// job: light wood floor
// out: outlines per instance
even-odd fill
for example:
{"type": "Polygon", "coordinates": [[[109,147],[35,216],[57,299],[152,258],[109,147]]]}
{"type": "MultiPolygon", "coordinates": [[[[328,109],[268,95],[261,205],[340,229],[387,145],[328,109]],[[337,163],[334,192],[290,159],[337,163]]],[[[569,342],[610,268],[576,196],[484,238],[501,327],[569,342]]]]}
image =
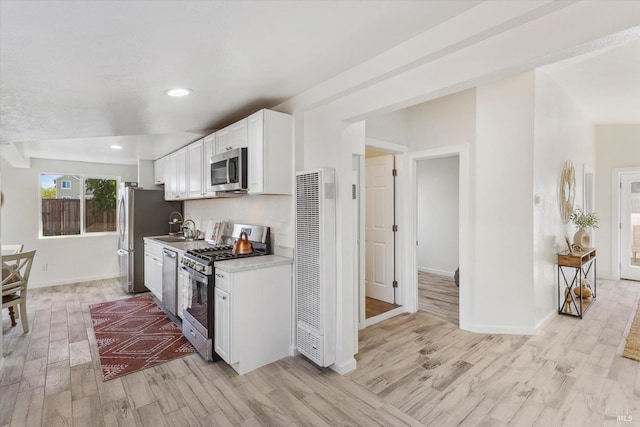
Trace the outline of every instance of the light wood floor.
{"type": "Polygon", "coordinates": [[[365,304],[366,304],[365,315],[367,319],[387,312],[401,306],[376,299],[370,297],[366,297],[365,304]]]}
{"type": "Polygon", "coordinates": [[[30,334],[22,335],[20,327],[10,328],[8,319],[3,319],[6,366],[0,379],[0,426],[100,426],[104,425],[169,426],[286,426],[303,425],[326,426],[356,425],[367,426],[473,426],[633,426],[640,418],[640,363],[619,357],[624,341],[623,335],[640,297],[640,283],[599,281],[598,298],[583,320],[555,315],[535,337],[473,334],[423,312],[398,316],[361,331],[357,369],[343,377],[328,369],[319,369],[302,357],[290,357],[240,377],[224,363],[207,364],[196,354],[103,383],[88,308],[88,304],[125,297],[112,280],[30,291],[30,334]],[[617,423],[604,417],[622,409],[633,414],[634,423],[617,423]]]}
{"type": "Polygon", "coordinates": [[[455,284],[454,278],[445,276],[422,272],[418,272],[418,304],[419,310],[427,313],[456,325],[459,325],[459,289],[455,284]]]}

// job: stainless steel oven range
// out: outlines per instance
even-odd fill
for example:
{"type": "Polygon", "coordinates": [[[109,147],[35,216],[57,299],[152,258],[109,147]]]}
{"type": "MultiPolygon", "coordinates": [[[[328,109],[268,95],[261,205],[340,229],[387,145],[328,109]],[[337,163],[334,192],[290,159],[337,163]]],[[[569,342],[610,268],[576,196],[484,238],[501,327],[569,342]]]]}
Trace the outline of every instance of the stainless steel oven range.
{"type": "Polygon", "coordinates": [[[188,250],[182,258],[180,269],[189,273],[191,296],[187,307],[183,309],[182,331],[184,335],[207,361],[212,361],[220,359],[213,350],[214,328],[214,298],[215,276],[215,262],[220,261],[272,254],[269,227],[235,224],[232,234],[232,239],[238,239],[241,232],[246,232],[253,247],[253,252],[242,254],[233,253],[233,245],[217,245],[195,250],[188,250]]]}

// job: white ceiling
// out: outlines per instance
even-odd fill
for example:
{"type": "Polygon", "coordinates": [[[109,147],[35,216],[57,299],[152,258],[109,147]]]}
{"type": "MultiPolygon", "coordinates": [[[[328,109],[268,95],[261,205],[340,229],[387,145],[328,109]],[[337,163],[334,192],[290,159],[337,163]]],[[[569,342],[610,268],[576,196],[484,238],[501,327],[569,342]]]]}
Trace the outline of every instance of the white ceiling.
{"type": "Polygon", "coordinates": [[[543,67],[542,69],[553,76],[555,81],[562,86],[596,124],[640,123],[640,40],[634,40],[618,46],[597,51],[543,67]]]}
{"type": "MultiPolygon", "coordinates": [[[[368,0],[346,1],[105,1],[23,1],[1,0],[0,5],[0,143],[16,143],[29,157],[133,164],[139,159],[154,159],[261,108],[272,107],[481,3],[475,0],[459,1],[368,0]],[[175,87],[189,87],[194,92],[186,98],[168,98],[163,91],[175,87]],[[126,148],[118,153],[108,147],[116,142],[126,148]]],[[[599,121],[620,121],[623,105],[632,107],[623,120],[638,116],[639,45],[635,42],[606,53],[548,71],[599,121]],[[631,91],[628,85],[630,80],[635,82],[631,91]],[[621,101],[631,94],[636,98],[621,101]]]]}

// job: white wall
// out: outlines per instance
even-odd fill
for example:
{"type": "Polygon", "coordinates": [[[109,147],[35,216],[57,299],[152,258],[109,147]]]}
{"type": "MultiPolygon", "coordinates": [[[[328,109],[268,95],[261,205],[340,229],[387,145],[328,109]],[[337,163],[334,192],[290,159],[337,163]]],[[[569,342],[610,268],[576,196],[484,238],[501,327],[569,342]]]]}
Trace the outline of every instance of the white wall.
{"type": "Polygon", "coordinates": [[[74,236],[39,239],[39,211],[40,173],[51,173],[88,174],[118,176],[125,181],[135,181],[137,177],[137,167],[129,166],[35,159],[31,159],[31,168],[25,169],[14,168],[3,159],[2,164],[2,190],[6,199],[2,208],[1,234],[4,244],[17,243],[24,244],[25,250],[37,250],[30,279],[30,287],[34,288],[53,285],[112,277],[116,277],[119,273],[118,259],[116,254],[118,243],[118,234],[98,236],[74,236]],[[45,263],[48,267],[47,272],[41,269],[45,263]]]}
{"type": "Polygon", "coordinates": [[[531,209],[533,193],[533,130],[534,108],[534,74],[529,72],[491,84],[478,87],[476,91],[477,108],[476,119],[475,223],[476,239],[474,251],[476,255],[474,273],[476,290],[474,304],[476,331],[501,329],[505,333],[510,329],[515,333],[534,332],[533,267],[533,213],[531,209]]]}
{"type": "Polygon", "coordinates": [[[475,89],[469,89],[411,107],[407,109],[409,143],[410,151],[416,151],[447,146],[463,144],[474,144],[476,135],[476,96],[475,89]]]}
{"type": "Polygon", "coordinates": [[[612,230],[611,206],[613,202],[612,187],[612,169],[617,168],[640,167],[640,124],[620,124],[618,125],[600,125],[595,127],[595,144],[596,148],[595,175],[595,200],[596,212],[599,218],[599,227],[597,234],[599,244],[597,248],[598,254],[597,262],[598,276],[608,278],[617,277],[617,269],[613,269],[614,263],[610,243],[613,237],[612,230]]]}
{"type": "Polygon", "coordinates": [[[419,243],[417,247],[417,264],[419,270],[446,275],[453,275],[459,264],[459,173],[459,156],[448,157],[418,161],[417,174],[417,193],[416,197],[417,211],[417,239],[419,243]]]}
{"type": "MultiPolygon", "coordinates": [[[[534,217],[533,241],[534,259],[534,277],[536,312],[536,326],[557,310],[557,253],[566,250],[565,235],[572,242],[576,228],[570,223],[565,225],[560,217],[559,204],[559,179],[565,160],[571,160],[575,169],[577,187],[574,206],[583,206],[583,175],[584,165],[594,166],[595,156],[594,128],[592,123],[580,108],[555,82],[552,78],[543,72],[537,71],[535,75],[535,103],[534,186],[534,197],[538,196],[539,202],[533,206],[534,217]]],[[[598,235],[597,241],[603,241],[598,235]]],[[[592,241],[596,240],[594,235],[592,241]]]]}
{"type": "MultiPolygon", "coordinates": [[[[634,2],[616,2],[613,14],[611,2],[550,3],[543,10],[538,2],[484,2],[462,16],[454,18],[431,30],[281,104],[279,110],[296,114],[296,144],[302,163],[295,166],[301,169],[323,166],[335,167],[337,176],[338,237],[336,251],[338,267],[338,313],[345,318],[352,316],[356,306],[352,298],[354,234],[346,225],[353,222],[354,210],[350,205],[351,150],[341,144],[341,130],[345,122],[356,122],[375,115],[393,111],[499,79],[555,61],[590,51],[599,45],[591,42],[637,25],[640,9],[634,2]],[[508,24],[516,21],[522,24],[516,27],[508,24]]],[[[536,331],[533,286],[533,117],[533,77],[529,76],[523,88],[511,81],[502,86],[487,86],[478,97],[478,138],[469,151],[471,212],[468,226],[470,230],[469,243],[473,249],[465,253],[465,261],[473,266],[469,285],[475,288],[474,311],[468,319],[474,328],[497,332],[536,331]],[[512,246],[522,243],[526,249],[518,259],[512,246]],[[495,163],[496,157],[508,158],[510,162],[495,163]],[[517,123],[515,132],[508,132],[514,119],[517,123]],[[509,180],[505,189],[501,188],[506,176],[509,180]]],[[[337,355],[338,371],[352,362],[355,347],[343,345],[337,355]]],[[[339,341],[353,338],[355,325],[341,324],[339,341]]]]}
{"type": "Polygon", "coordinates": [[[205,231],[209,220],[230,220],[235,223],[242,223],[269,226],[271,230],[271,236],[273,247],[276,253],[292,257],[292,249],[294,245],[294,233],[292,219],[292,210],[293,196],[287,195],[248,195],[239,197],[184,201],[184,219],[190,218],[194,220],[198,229],[205,231]]]}
{"type": "Polygon", "coordinates": [[[408,145],[408,132],[407,123],[408,117],[405,108],[391,113],[367,118],[366,123],[366,137],[402,145],[408,145]]]}

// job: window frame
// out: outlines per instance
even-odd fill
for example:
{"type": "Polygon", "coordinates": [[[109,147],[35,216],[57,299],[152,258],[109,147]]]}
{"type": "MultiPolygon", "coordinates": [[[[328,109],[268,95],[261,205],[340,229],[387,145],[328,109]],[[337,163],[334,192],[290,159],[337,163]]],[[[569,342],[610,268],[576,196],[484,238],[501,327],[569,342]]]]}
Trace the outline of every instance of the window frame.
{"type": "Polygon", "coordinates": [[[77,238],[107,236],[119,234],[119,225],[117,219],[117,194],[121,181],[121,177],[113,175],[75,173],[53,172],[40,172],[37,177],[38,181],[38,224],[39,228],[38,235],[38,239],[56,239],[77,238]],[[42,206],[42,175],[71,175],[80,177],[80,233],[76,234],[49,236],[43,235],[42,206]],[[86,190],[86,179],[107,179],[116,181],[116,230],[104,232],[86,232],[85,228],[86,190]]]}

